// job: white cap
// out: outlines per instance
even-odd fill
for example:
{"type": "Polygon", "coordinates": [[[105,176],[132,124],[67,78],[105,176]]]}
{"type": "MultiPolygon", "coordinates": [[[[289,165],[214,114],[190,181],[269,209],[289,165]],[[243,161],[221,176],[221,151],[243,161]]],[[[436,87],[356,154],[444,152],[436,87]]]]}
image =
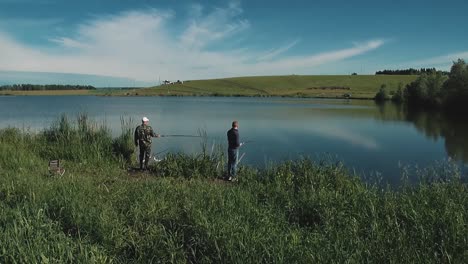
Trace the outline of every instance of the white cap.
{"type": "Polygon", "coordinates": [[[142,120],[142,122],[149,122],[149,119],[147,117],[143,117],[142,120]]]}

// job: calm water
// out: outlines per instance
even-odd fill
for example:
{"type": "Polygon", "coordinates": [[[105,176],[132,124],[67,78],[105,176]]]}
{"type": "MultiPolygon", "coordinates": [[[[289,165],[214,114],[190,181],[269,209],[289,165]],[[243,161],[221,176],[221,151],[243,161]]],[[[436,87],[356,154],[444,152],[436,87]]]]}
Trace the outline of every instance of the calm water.
{"type": "MultiPolygon", "coordinates": [[[[253,140],[242,148],[241,153],[246,153],[242,163],[260,166],[276,161],[307,156],[317,159],[328,157],[344,162],[346,166],[370,178],[377,173],[385,180],[392,183],[398,182],[400,175],[399,164],[426,166],[450,157],[456,159],[461,164],[468,164],[468,124],[459,120],[447,120],[437,115],[426,113],[410,113],[404,109],[390,104],[380,107],[369,101],[309,99],[220,98],[192,97],[177,98],[145,97],[37,96],[35,97],[0,97],[0,128],[12,126],[37,131],[49,126],[63,113],[73,116],[84,112],[97,121],[106,123],[116,136],[121,130],[120,117],[133,118],[136,127],[142,116],[148,116],[153,127],[159,134],[196,134],[199,129],[206,131],[209,137],[209,143],[225,143],[226,134],[232,120],[239,120],[241,141],[253,140]]],[[[200,140],[191,138],[162,138],[155,140],[155,152],[166,149],[191,153],[200,151],[200,140]]]]}

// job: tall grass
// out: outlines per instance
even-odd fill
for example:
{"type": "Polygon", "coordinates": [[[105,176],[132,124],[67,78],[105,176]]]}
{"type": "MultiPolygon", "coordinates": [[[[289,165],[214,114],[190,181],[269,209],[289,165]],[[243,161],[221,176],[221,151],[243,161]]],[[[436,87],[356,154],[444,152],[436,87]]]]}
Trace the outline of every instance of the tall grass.
{"type": "Polygon", "coordinates": [[[114,139],[112,143],[113,154],[117,156],[120,160],[122,164],[130,164],[135,158],[136,153],[134,153],[134,142],[133,125],[134,123],[132,119],[126,119],[121,116],[120,122],[121,120],[121,127],[122,131],[120,136],[114,139]]]}
{"type": "Polygon", "coordinates": [[[100,125],[95,122],[89,120],[86,114],[79,114],[74,124],[66,115],[62,115],[59,120],[41,134],[39,140],[42,147],[40,152],[40,156],[47,159],[63,159],[71,161],[96,165],[106,161],[112,156],[112,138],[110,130],[104,125],[100,125]]]}
{"type": "Polygon", "coordinates": [[[123,129],[122,136],[113,139],[106,128],[97,125],[82,116],[73,123],[64,115],[56,124],[42,133],[32,134],[14,129],[0,129],[0,263],[192,263],[321,263],[340,262],[431,263],[463,263],[468,257],[468,188],[461,180],[458,170],[450,164],[440,164],[430,168],[406,171],[420,176],[420,183],[395,189],[363,183],[359,178],[351,176],[342,165],[329,162],[318,162],[308,159],[288,161],[262,169],[242,167],[239,172],[239,183],[231,184],[216,180],[224,170],[223,154],[205,141],[203,151],[199,155],[168,154],[163,161],[152,165],[149,173],[133,175],[122,169],[129,162],[124,157],[127,150],[120,152],[116,145],[127,146],[129,129],[123,129]],[[62,177],[49,177],[47,170],[47,160],[53,157],[63,159],[68,172],[62,177]]]}

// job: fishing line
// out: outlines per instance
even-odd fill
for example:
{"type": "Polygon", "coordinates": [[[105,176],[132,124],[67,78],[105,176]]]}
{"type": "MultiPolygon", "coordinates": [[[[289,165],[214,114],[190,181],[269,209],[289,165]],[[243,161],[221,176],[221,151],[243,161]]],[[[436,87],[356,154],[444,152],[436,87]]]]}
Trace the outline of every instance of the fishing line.
{"type": "Polygon", "coordinates": [[[160,137],[188,137],[197,138],[202,137],[204,136],[190,135],[160,135],[160,137]]]}

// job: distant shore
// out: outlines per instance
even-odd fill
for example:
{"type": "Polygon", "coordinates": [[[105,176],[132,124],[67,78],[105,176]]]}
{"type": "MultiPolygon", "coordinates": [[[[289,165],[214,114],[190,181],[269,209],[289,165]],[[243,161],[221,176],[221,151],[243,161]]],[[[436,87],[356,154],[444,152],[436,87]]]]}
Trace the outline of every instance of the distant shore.
{"type": "Polygon", "coordinates": [[[18,91],[6,90],[0,91],[0,95],[30,96],[53,95],[84,95],[107,96],[192,96],[237,97],[288,97],[311,98],[328,98],[373,99],[381,86],[385,85],[390,93],[396,91],[398,87],[404,86],[416,79],[418,75],[339,75],[335,76],[329,75],[306,76],[298,75],[290,75],[288,76],[275,76],[241,77],[221,79],[201,80],[195,80],[157,86],[147,88],[129,89],[114,89],[110,88],[91,90],[53,90],[31,91],[18,91]]]}

